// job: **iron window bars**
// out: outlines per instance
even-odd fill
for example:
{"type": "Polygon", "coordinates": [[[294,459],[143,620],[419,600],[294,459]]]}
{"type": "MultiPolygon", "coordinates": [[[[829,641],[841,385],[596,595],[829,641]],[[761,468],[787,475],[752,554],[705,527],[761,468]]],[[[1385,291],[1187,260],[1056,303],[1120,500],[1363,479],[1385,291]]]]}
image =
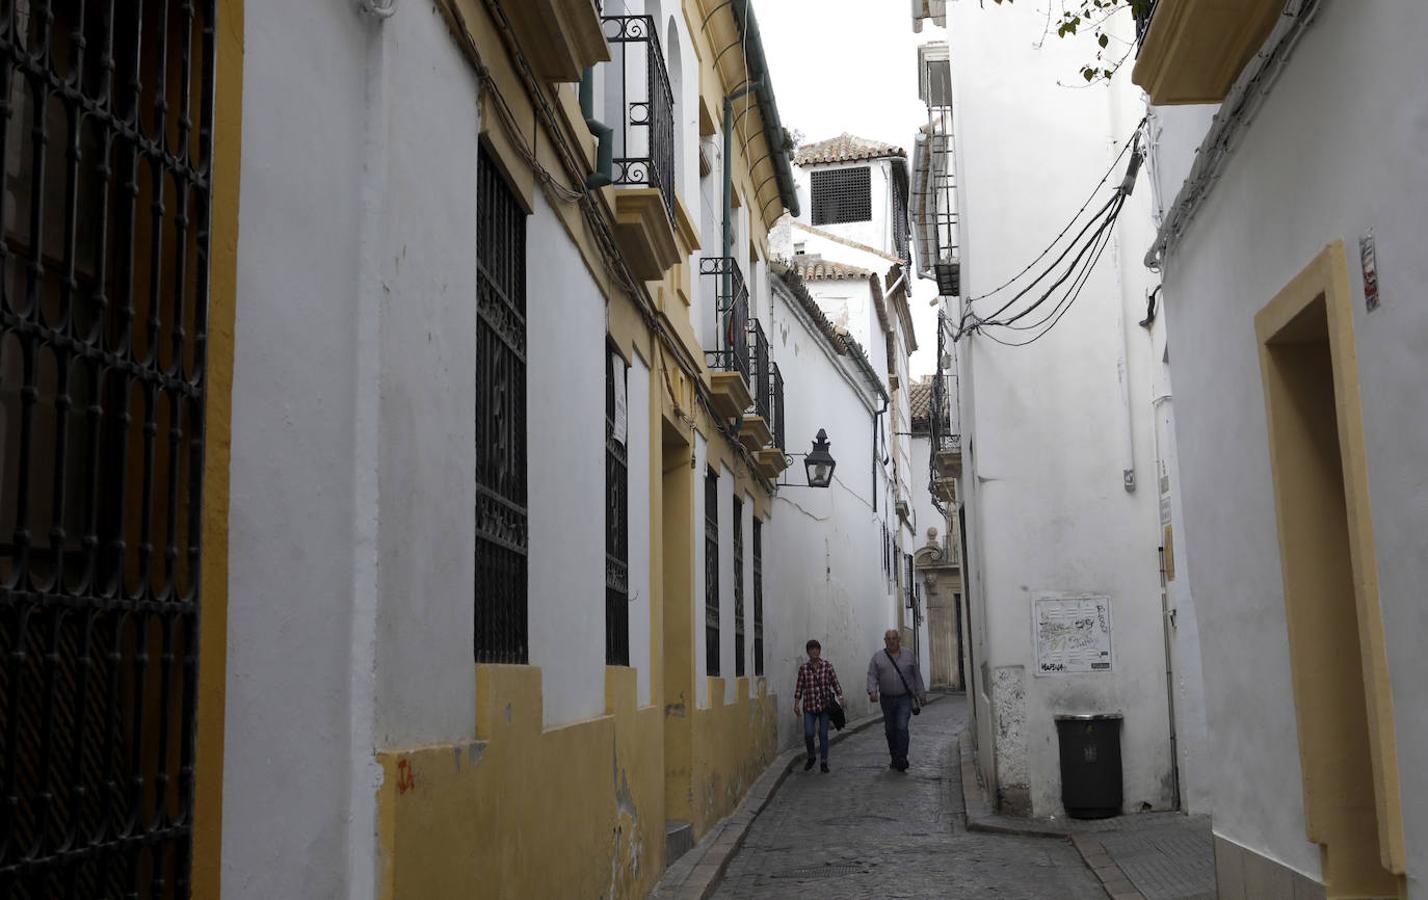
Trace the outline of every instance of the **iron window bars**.
{"type": "Polygon", "coordinates": [[[528,623],[527,619],[528,545],[526,402],[526,215],[493,161],[484,152],[478,156],[478,222],[477,245],[478,289],[476,424],[475,658],[477,662],[519,664],[528,663],[528,623]]]}
{"type": "Polygon", "coordinates": [[[715,280],[715,312],[716,338],[715,349],[706,351],[706,363],[712,370],[729,372],[739,372],[747,384],[750,378],[749,341],[747,336],[748,326],[748,291],[736,259],[729,257],[703,257],[700,262],[700,275],[715,280]]]}
{"type": "Polygon", "coordinates": [[[768,387],[770,419],[770,428],[773,434],[774,446],[781,449],[786,448],[785,433],[784,394],[784,382],[779,365],[775,362],[770,362],[769,367],[768,387]]]}
{"type": "Polygon", "coordinates": [[[619,80],[606,79],[607,92],[620,104],[613,151],[613,179],[614,184],[656,187],[661,191],[670,221],[674,222],[675,182],[675,136],[674,97],[658,35],[657,23],[652,17],[643,15],[602,16],[603,30],[615,56],[612,64],[619,80]]]}
{"type": "Polygon", "coordinates": [[[705,616],[706,658],[706,674],[712,676],[719,676],[720,670],[719,552],[718,541],[718,474],[711,468],[705,478],[705,616]]]}
{"type": "Polygon", "coordinates": [[[762,551],[762,523],[756,516],[753,521],[752,575],[753,579],[753,633],[754,675],[759,676],[764,675],[764,637],[762,551]]]}
{"type": "Polygon", "coordinates": [[[608,355],[606,370],[606,506],[605,511],[606,565],[605,630],[606,665],[629,666],[628,507],[628,472],[627,437],[617,426],[617,396],[622,397],[626,386],[626,366],[623,359],[612,351],[608,355]]]}
{"type": "Polygon", "coordinates": [[[742,501],[735,496],[733,503],[733,517],[732,521],[734,578],[734,625],[735,677],[742,677],[745,673],[745,656],[744,586],[743,557],[742,501]]]}
{"type": "Polygon", "coordinates": [[[0,5],[0,372],[0,895],[9,898],[190,896],[199,638],[202,484],[206,387],[215,53],[213,0],[157,5],[12,2],[0,5]]]}
{"type": "Polygon", "coordinates": [[[871,196],[870,167],[864,166],[812,171],[810,178],[810,185],[812,197],[812,225],[862,222],[871,220],[871,196]]]}

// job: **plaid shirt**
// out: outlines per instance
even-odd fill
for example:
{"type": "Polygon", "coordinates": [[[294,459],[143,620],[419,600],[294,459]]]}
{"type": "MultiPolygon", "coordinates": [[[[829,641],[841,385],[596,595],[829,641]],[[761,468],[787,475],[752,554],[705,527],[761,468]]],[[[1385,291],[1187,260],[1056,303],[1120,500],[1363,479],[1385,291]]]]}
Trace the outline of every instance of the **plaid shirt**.
{"type": "Polygon", "coordinates": [[[827,660],[820,658],[809,662],[799,667],[793,702],[798,705],[803,700],[802,708],[807,711],[818,712],[830,706],[834,697],[843,695],[834,667],[827,660]]]}

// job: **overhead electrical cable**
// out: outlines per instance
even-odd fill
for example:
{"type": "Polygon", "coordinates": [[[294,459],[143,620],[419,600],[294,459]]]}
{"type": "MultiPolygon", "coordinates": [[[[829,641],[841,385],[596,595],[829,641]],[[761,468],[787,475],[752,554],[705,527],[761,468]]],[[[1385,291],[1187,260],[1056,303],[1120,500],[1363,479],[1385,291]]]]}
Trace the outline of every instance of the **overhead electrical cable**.
{"type": "Polygon", "coordinates": [[[1123,143],[1104,174],[1094,187],[1085,201],[1066,225],[1043,251],[1025,267],[1004,283],[982,294],[969,298],[965,301],[968,305],[1001,292],[1015,283],[1030,271],[1056,247],[1062,239],[1080,219],[1082,215],[1095,199],[1104,185],[1116,170],[1120,162],[1133,145],[1147,122],[1147,118],[1143,117],[1123,143]]]}

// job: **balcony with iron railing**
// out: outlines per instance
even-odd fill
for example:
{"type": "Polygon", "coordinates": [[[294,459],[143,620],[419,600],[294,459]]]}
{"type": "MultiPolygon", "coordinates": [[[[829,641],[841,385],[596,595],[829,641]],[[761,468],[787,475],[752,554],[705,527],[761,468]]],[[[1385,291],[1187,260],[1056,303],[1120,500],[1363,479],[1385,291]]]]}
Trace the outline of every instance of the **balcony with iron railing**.
{"type": "Polygon", "coordinates": [[[750,344],[748,336],[748,291],[741,271],[736,260],[730,257],[705,257],[700,260],[700,272],[706,295],[714,301],[708,306],[713,317],[711,346],[705,353],[715,403],[721,416],[730,419],[740,417],[754,402],[750,379],[750,344]]]}
{"type": "Polygon", "coordinates": [[[1243,70],[1269,37],[1285,8],[1284,0],[1239,0],[1233,3],[1202,3],[1197,0],[1132,0],[1130,5],[1136,22],[1138,52],[1131,80],[1149,94],[1153,105],[1218,103],[1224,100],[1243,70]]]}
{"type": "Polygon", "coordinates": [[[757,452],[773,442],[771,400],[769,384],[772,372],[768,340],[758,320],[751,320],[747,327],[747,338],[750,366],[750,385],[753,395],[752,408],[746,411],[741,420],[739,435],[740,441],[752,452],[757,452]]]}
{"type": "Polygon", "coordinates": [[[617,240],[636,275],[646,280],[658,279],[680,259],[676,236],[678,218],[675,177],[676,138],[675,97],[654,18],[643,15],[602,15],[603,34],[612,51],[612,59],[604,74],[605,108],[613,131],[611,181],[616,187],[615,195],[617,240]]]}

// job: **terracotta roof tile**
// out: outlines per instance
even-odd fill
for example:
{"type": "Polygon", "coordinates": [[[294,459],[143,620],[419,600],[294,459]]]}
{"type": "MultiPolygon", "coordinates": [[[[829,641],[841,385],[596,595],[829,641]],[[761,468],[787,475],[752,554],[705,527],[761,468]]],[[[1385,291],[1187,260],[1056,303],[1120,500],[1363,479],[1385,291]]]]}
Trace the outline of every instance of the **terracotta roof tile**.
{"type": "Polygon", "coordinates": [[[789,264],[802,280],[826,280],[865,279],[875,274],[869,270],[854,266],[824,259],[820,256],[810,255],[795,255],[789,264]]]}
{"type": "Polygon", "coordinates": [[[888,143],[869,140],[845,133],[830,139],[804,145],[797,150],[793,160],[796,165],[812,165],[869,160],[892,157],[907,158],[903,148],[888,143]]]}

